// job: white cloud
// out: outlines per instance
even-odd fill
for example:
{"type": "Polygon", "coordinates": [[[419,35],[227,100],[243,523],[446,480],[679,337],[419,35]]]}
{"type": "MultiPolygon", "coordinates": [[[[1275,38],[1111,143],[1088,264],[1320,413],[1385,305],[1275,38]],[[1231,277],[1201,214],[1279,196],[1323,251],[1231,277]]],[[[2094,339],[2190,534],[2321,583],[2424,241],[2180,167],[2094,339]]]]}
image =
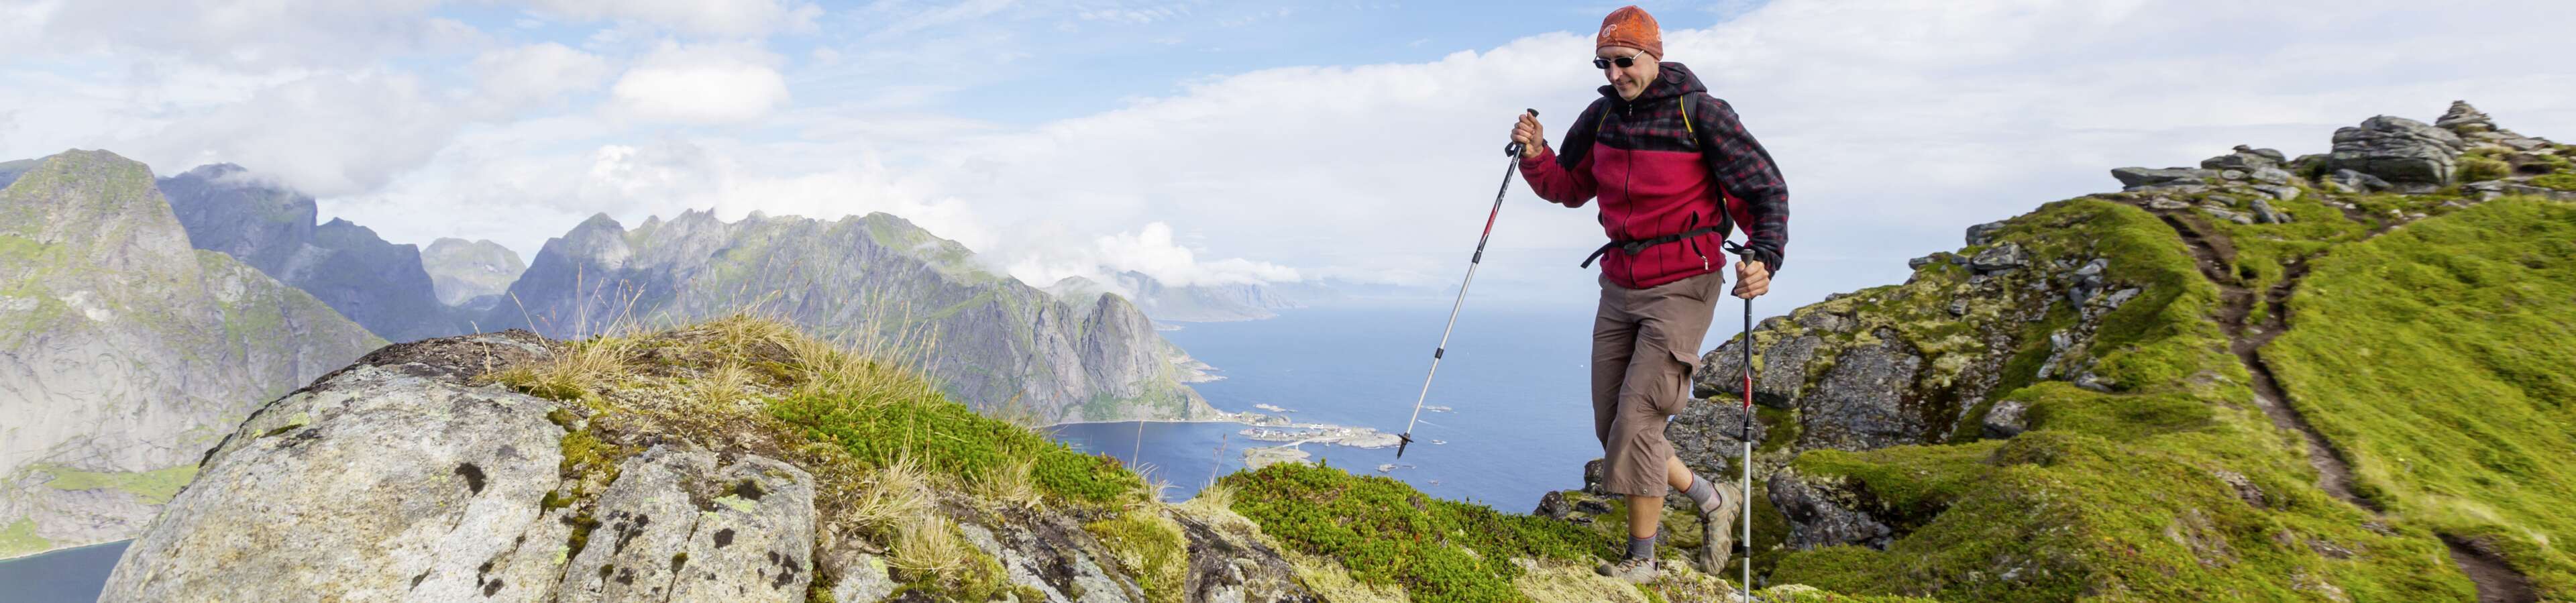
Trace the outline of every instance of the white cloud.
{"type": "Polygon", "coordinates": [[[457,21],[427,16],[440,0],[391,0],[359,2],[336,0],[276,0],[214,3],[179,0],[101,2],[77,0],[42,0],[1,9],[0,53],[13,56],[51,56],[132,52],[181,54],[195,61],[248,68],[319,65],[356,68],[392,54],[467,45],[480,41],[480,33],[457,21]]]}
{"type": "Polygon", "coordinates": [[[144,131],[114,145],[168,173],[196,165],[222,161],[248,166],[316,196],[349,194],[381,188],[397,174],[428,161],[464,123],[467,117],[411,75],[373,71],[348,73],[319,73],[262,89],[240,102],[197,108],[178,115],[159,128],[144,131]]]}
{"type": "Polygon", "coordinates": [[[478,74],[478,101],[506,107],[514,107],[551,101],[563,95],[596,89],[610,72],[610,66],[604,58],[550,42],[515,47],[483,53],[473,60],[472,67],[478,74]]]}
{"type": "Polygon", "coordinates": [[[1197,258],[1198,252],[1174,242],[1172,226],[1160,221],[1147,223],[1137,232],[1123,232],[1096,238],[1091,247],[1054,250],[1012,260],[1006,271],[1024,282],[1043,287],[1066,277],[1080,276],[1105,285],[1115,284],[1112,274],[1128,271],[1141,272],[1168,286],[1252,284],[1301,281],[1297,269],[1237,257],[1203,262],[1197,258]]]}
{"type": "Polygon", "coordinates": [[[725,45],[667,46],[624,74],[611,89],[618,110],[639,119],[688,123],[738,123],[762,116],[790,101],[786,79],[772,66],[777,59],[752,47],[725,45]]]}
{"type": "Polygon", "coordinates": [[[823,11],[816,5],[799,3],[793,4],[772,0],[526,0],[529,5],[544,13],[580,20],[603,20],[642,23],[690,34],[733,37],[755,36],[776,31],[810,29],[823,11]]]}

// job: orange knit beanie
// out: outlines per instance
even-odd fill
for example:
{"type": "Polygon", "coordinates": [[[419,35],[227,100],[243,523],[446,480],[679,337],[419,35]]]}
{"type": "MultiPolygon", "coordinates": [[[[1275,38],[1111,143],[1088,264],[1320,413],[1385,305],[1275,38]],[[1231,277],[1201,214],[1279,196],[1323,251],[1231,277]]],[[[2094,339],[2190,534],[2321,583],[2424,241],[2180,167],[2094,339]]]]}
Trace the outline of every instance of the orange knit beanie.
{"type": "Polygon", "coordinates": [[[1633,5],[1615,10],[1605,18],[1596,37],[1596,49],[1601,47],[1618,46],[1641,49],[1659,60],[1664,56],[1659,26],[1654,18],[1641,8],[1633,5]]]}

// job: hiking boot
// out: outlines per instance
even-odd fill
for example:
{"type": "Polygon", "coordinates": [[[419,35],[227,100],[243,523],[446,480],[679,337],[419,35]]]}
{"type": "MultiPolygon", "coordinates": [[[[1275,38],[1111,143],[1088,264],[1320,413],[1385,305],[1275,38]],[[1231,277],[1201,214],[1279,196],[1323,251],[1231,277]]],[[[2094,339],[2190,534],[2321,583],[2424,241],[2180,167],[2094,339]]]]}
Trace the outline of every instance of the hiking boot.
{"type": "Polygon", "coordinates": [[[1698,506],[1705,538],[1698,557],[1704,572],[1724,577],[1737,536],[1732,524],[1744,507],[1744,496],[1738,485],[1732,482],[1710,482],[1717,495],[1707,504],[1698,506]]]}
{"type": "Polygon", "coordinates": [[[1603,563],[1595,571],[1601,575],[1619,579],[1638,584],[1652,583],[1659,575],[1655,560],[1650,558],[1629,558],[1614,562],[1603,563]]]}

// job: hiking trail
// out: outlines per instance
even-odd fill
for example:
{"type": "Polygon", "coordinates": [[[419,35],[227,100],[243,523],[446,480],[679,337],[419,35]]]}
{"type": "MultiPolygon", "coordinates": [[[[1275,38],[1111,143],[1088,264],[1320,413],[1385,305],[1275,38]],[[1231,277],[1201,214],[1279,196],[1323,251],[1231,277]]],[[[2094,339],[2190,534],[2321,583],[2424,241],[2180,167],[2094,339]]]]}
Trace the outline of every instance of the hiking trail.
{"type": "MultiPolygon", "coordinates": [[[[2319,474],[2317,486],[2336,498],[2360,507],[2375,517],[2385,519],[2385,509],[2375,501],[2358,496],[2352,489],[2352,471],[2342,452],[2325,439],[2290,402],[2259,350],[2287,329],[2288,301],[2309,270],[2309,256],[2285,260],[2282,279],[2257,294],[2230,270],[2237,252],[2229,236],[2211,227],[2202,215],[2189,209],[2164,210],[2133,204],[2159,217],[2182,238],[2202,275],[2219,288],[2221,302],[2217,317],[2228,339],[2230,350],[2250,373],[2256,404],[2277,427],[2298,432],[2306,445],[2308,462],[2319,474]],[[2256,303],[2264,304],[2265,314],[2258,323],[2248,324],[2256,303]]],[[[2475,585],[2479,603],[2536,603],[2539,599],[2529,580],[2504,561],[2489,545],[2467,538],[2445,533],[2437,535],[2446,545],[2453,560],[2475,585]]],[[[2345,218],[2358,223],[2378,223],[2365,236],[2346,245],[2367,241],[2412,221],[2421,215],[2400,215],[2377,221],[2357,209],[2344,207],[2345,218]]]]}

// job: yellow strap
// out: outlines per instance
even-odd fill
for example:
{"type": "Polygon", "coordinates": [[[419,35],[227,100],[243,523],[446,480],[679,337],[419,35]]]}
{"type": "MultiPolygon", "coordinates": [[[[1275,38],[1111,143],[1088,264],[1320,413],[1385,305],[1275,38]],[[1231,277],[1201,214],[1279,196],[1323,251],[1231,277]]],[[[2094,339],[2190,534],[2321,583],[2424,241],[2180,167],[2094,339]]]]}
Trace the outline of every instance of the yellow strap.
{"type": "Polygon", "coordinates": [[[1686,128],[1686,132],[1695,137],[1695,129],[1692,125],[1689,112],[1686,94],[1676,99],[1681,109],[1681,114],[1686,128]]]}

